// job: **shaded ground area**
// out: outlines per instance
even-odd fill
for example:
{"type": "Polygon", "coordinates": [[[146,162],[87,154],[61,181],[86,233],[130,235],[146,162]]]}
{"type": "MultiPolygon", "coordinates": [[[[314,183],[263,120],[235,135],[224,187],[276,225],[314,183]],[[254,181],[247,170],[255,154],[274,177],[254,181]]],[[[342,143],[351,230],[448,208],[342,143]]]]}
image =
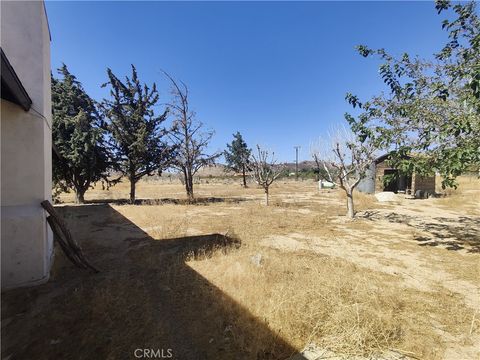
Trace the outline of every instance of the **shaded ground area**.
{"type": "Polygon", "coordinates": [[[156,241],[107,204],[59,208],[92,262],[102,270],[99,274],[91,274],[74,268],[63,259],[63,254],[57,254],[55,274],[49,283],[29,289],[20,289],[7,292],[2,297],[2,358],[17,359],[132,359],[135,349],[170,349],[176,359],[269,359],[286,358],[295,353],[294,349],[272,332],[258,319],[185,264],[184,259],[200,255],[204,256],[216,248],[231,251],[240,246],[239,240],[218,234],[186,237],[156,241]],[[232,333],[243,333],[243,339],[232,338],[232,333]],[[242,326],[241,331],[235,331],[237,326],[242,326]]]}

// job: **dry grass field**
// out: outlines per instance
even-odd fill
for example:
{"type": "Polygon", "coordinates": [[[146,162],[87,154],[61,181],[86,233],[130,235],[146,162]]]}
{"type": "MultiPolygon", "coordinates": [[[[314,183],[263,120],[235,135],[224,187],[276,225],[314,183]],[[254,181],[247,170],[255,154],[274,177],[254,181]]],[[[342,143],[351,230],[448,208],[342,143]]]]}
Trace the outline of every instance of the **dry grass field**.
{"type": "Polygon", "coordinates": [[[480,180],[464,177],[457,191],[449,191],[446,197],[424,200],[408,200],[401,197],[394,203],[380,203],[371,195],[357,194],[357,218],[353,221],[346,220],[343,194],[336,190],[318,191],[313,181],[279,182],[271,188],[271,206],[262,205],[263,193],[254,186],[244,189],[237,185],[211,181],[196,186],[197,204],[186,204],[184,191],[180,183],[164,181],[142,181],[138,186],[139,205],[128,205],[122,199],[128,198],[128,184],[122,183],[108,191],[97,188],[86,193],[87,205],[72,205],[73,194],[62,194],[63,203],[57,207],[90,260],[102,270],[99,274],[92,274],[75,268],[57,251],[52,280],[44,285],[4,293],[2,301],[2,358],[17,359],[132,359],[136,348],[170,348],[177,359],[466,359],[480,359],[480,180]]]}

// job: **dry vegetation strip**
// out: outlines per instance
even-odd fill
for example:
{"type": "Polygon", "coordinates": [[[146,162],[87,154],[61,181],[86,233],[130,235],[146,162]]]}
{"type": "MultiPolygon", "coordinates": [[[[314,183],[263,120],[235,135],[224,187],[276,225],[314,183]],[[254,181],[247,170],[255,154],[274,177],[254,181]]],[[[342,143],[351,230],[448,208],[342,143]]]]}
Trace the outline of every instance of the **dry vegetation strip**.
{"type": "MultiPolygon", "coordinates": [[[[98,278],[80,273],[57,258],[55,281],[29,293],[27,298],[22,290],[7,295],[5,317],[10,318],[22,305],[23,319],[12,321],[8,332],[22,333],[30,341],[21,351],[13,339],[7,339],[7,349],[25,354],[44,349],[40,346],[54,339],[60,343],[46,346],[51,356],[76,347],[65,335],[76,336],[82,345],[80,353],[86,356],[92,347],[108,358],[116,358],[130,352],[136,344],[154,346],[169,344],[184,358],[192,358],[195,349],[202,349],[198,358],[286,358],[311,343],[350,358],[355,355],[367,357],[392,349],[421,359],[477,359],[480,324],[478,306],[479,253],[471,251],[480,240],[478,232],[473,226],[480,216],[472,202],[480,191],[474,188],[464,202],[445,208],[445,198],[402,204],[379,204],[369,195],[359,195],[360,218],[352,222],[343,220],[343,200],[336,191],[325,191],[319,194],[312,182],[278,184],[272,188],[272,207],[261,206],[262,193],[259,189],[209,183],[198,186],[199,195],[211,201],[193,205],[173,204],[172,199],[183,199],[182,185],[141,182],[138,189],[139,198],[164,200],[140,206],[113,204],[109,206],[88,205],[63,208],[63,212],[86,252],[104,270],[98,278]],[[219,250],[189,254],[180,244],[193,242],[191,236],[215,234],[241,239],[242,245],[227,252],[221,244],[219,250]],[[434,224],[440,216],[445,225],[465,217],[471,224],[469,243],[465,243],[462,231],[444,233],[422,224],[434,224]],[[420,240],[427,237],[439,239],[435,245],[423,246],[420,240]],[[461,249],[447,250],[450,241],[464,245],[461,249]],[[51,329],[46,333],[38,333],[36,325],[51,329]]],[[[123,198],[128,191],[121,186],[108,192],[97,190],[87,193],[86,199],[123,198]]]]}

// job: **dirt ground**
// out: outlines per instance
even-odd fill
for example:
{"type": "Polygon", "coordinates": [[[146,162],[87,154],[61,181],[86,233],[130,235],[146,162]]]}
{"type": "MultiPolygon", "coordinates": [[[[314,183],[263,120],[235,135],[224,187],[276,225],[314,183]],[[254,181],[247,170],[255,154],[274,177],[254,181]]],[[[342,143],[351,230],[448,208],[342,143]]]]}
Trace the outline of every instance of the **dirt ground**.
{"type": "Polygon", "coordinates": [[[346,220],[343,195],[337,190],[318,191],[313,181],[280,182],[272,187],[271,207],[262,206],[263,193],[254,186],[244,189],[237,183],[205,182],[196,186],[197,204],[187,205],[181,184],[167,181],[143,181],[138,186],[139,205],[127,205],[128,184],[121,184],[109,190],[95,189],[87,192],[85,205],[71,205],[72,194],[62,194],[63,204],[56,206],[86,255],[102,272],[93,274],[74,267],[57,251],[51,280],[44,285],[2,293],[2,359],[134,359],[135,349],[170,349],[176,359],[308,359],[312,358],[383,359],[480,359],[480,182],[474,178],[462,179],[459,191],[449,191],[447,197],[424,200],[408,200],[399,195],[394,203],[378,203],[372,195],[357,195],[357,217],[355,221],[346,220]]]}

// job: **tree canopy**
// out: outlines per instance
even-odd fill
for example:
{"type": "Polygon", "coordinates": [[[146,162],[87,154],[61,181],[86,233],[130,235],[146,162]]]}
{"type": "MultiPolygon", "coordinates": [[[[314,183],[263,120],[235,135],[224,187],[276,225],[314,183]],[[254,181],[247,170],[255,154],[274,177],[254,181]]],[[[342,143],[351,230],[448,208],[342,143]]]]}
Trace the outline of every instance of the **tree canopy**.
{"type": "Polygon", "coordinates": [[[114,151],[116,163],[116,169],[129,178],[131,187],[130,192],[130,202],[135,202],[135,184],[144,176],[159,173],[168,166],[174,154],[174,148],[167,143],[167,131],[162,125],[167,117],[167,110],[158,115],[153,108],[158,104],[159,96],[155,83],[150,87],[139,80],[136,69],[132,64],[132,73],[131,77],[126,76],[124,83],[110,69],[106,69],[109,81],[102,86],[110,86],[110,99],[104,99],[101,105],[104,114],[107,120],[106,127],[110,135],[110,143],[114,151]]]}
{"type": "Polygon", "coordinates": [[[53,178],[55,186],[63,191],[74,190],[76,194],[76,202],[84,203],[84,194],[91,185],[101,180],[108,182],[108,171],[110,164],[109,152],[104,139],[104,132],[101,127],[101,119],[94,101],[90,98],[74,75],[69,72],[68,67],[64,64],[57,72],[62,76],[59,80],[52,77],[52,112],[53,118],[52,133],[54,153],[53,160],[53,178]]]}
{"type": "Polygon", "coordinates": [[[246,172],[248,171],[249,167],[251,153],[251,149],[249,149],[241,134],[237,131],[233,136],[234,138],[230,144],[227,144],[227,148],[224,153],[227,169],[233,171],[242,173],[243,182],[243,186],[246,187],[246,172]]]}
{"type": "Polygon", "coordinates": [[[369,139],[384,149],[392,151],[390,161],[406,172],[416,172],[420,174],[430,174],[436,171],[444,178],[442,187],[455,186],[455,178],[467,170],[480,167],[480,24],[475,2],[452,4],[448,1],[438,1],[435,6],[439,14],[445,11],[453,11],[453,20],[443,20],[442,27],[448,32],[449,40],[441,50],[431,61],[405,54],[398,58],[391,55],[384,49],[373,50],[363,45],[357,47],[359,54],[365,57],[378,56],[383,62],[380,68],[380,74],[388,89],[387,93],[378,95],[365,102],[361,102],[359,98],[351,94],[347,94],[346,99],[355,108],[360,108],[360,113],[355,117],[346,113],[346,119],[362,139],[369,139]],[[415,156],[406,158],[406,154],[415,156]]]}

